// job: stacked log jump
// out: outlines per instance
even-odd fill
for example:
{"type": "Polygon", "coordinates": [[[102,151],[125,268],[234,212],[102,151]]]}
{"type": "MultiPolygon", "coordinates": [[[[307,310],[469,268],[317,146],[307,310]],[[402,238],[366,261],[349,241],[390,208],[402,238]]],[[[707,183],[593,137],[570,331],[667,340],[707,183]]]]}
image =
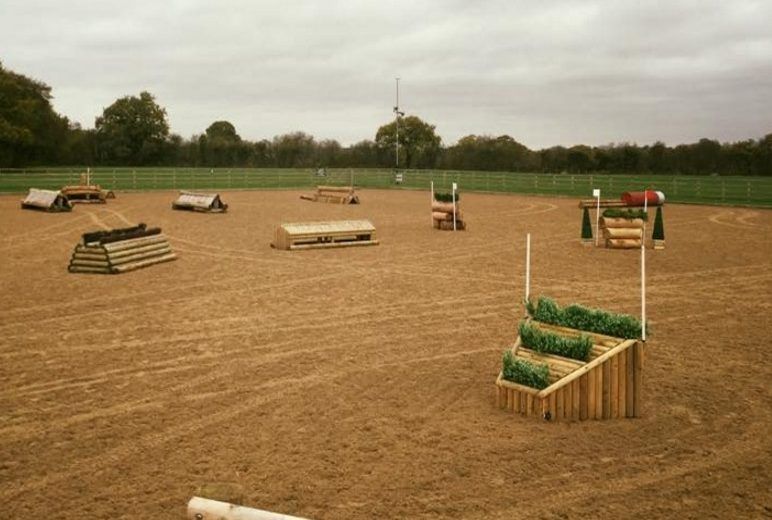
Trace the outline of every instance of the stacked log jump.
{"type": "Polygon", "coordinates": [[[289,223],[280,225],[275,231],[272,246],[277,249],[293,250],[377,245],[379,242],[376,238],[376,230],[372,223],[366,220],[349,220],[347,221],[332,221],[301,223],[289,223]]]}
{"type": "Polygon", "coordinates": [[[332,186],[317,186],[315,194],[309,195],[301,195],[301,199],[317,202],[323,202],[339,204],[359,204],[359,199],[355,192],[353,186],[346,186],[342,187],[332,186]]]}
{"type": "Polygon", "coordinates": [[[600,218],[600,228],[607,248],[619,249],[641,248],[644,233],[644,220],[640,218],[622,218],[624,217],[613,218],[604,216],[600,218]]]}
{"type": "Polygon", "coordinates": [[[172,209],[179,210],[183,210],[212,213],[223,213],[227,211],[228,205],[223,203],[219,194],[200,193],[184,191],[180,191],[178,198],[172,204],[172,209]]]}
{"type": "Polygon", "coordinates": [[[175,260],[177,256],[172,252],[166,236],[162,234],[160,228],[147,228],[144,223],[137,226],[106,231],[98,231],[83,234],[82,241],[76,246],[71,258],[68,270],[75,273],[117,274],[164,262],[175,260]]]}
{"type": "Polygon", "coordinates": [[[602,217],[598,216],[598,238],[604,238],[600,244],[608,248],[617,249],[641,248],[646,240],[645,233],[646,228],[645,221],[649,211],[644,212],[643,208],[656,207],[657,213],[653,236],[654,249],[664,249],[664,233],[662,217],[662,207],[665,202],[665,194],[660,191],[647,190],[642,192],[626,192],[622,194],[620,200],[612,200],[584,199],[579,202],[579,208],[583,210],[582,239],[583,243],[588,244],[592,243],[592,231],[589,222],[588,210],[594,208],[604,208],[602,217]]]}
{"type": "Polygon", "coordinates": [[[111,198],[115,198],[115,194],[110,190],[104,190],[98,185],[94,185],[90,184],[90,173],[85,173],[80,175],[80,185],[64,186],[61,191],[71,202],[86,203],[106,203],[106,199],[111,198]]]}
{"type": "Polygon", "coordinates": [[[432,203],[432,210],[433,228],[443,230],[454,230],[454,217],[455,219],[455,230],[466,230],[466,226],[457,202],[454,209],[454,204],[451,202],[442,202],[434,200],[432,203]]]}
{"type": "Polygon", "coordinates": [[[21,209],[30,209],[51,212],[67,212],[72,211],[72,206],[67,197],[58,191],[36,189],[31,187],[28,194],[21,203],[21,209]]]}
{"type": "Polygon", "coordinates": [[[541,390],[506,380],[501,372],[496,381],[497,407],[525,416],[532,416],[555,421],[572,421],[592,419],[606,419],[639,417],[641,413],[641,401],[643,381],[642,374],[644,356],[643,342],[635,339],[625,339],[551,325],[530,320],[531,325],[567,337],[575,337],[582,334],[590,336],[593,342],[588,361],[584,362],[552,354],[543,354],[524,347],[519,336],[511,350],[516,359],[549,366],[549,386],[541,390]]]}

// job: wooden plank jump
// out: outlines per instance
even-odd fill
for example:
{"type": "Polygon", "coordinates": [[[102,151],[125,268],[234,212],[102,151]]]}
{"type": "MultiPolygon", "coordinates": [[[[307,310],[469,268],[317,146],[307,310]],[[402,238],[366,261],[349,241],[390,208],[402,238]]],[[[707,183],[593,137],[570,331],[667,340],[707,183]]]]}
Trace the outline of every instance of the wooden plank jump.
{"type": "Polygon", "coordinates": [[[376,230],[372,223],[366,220],[344,220],[301,223],[291,223],[281,224],[275,231],[272,247],[285,250],[294,250],[343,247],[377,245],[376,230]]]}

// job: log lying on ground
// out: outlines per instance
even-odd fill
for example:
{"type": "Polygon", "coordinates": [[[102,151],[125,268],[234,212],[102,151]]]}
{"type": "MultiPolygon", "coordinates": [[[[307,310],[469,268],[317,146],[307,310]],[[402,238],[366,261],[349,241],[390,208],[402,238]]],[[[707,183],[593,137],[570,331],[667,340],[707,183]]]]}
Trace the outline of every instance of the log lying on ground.
{"type": "Polygon", "coordinates": [[[641,219],[627,219],[621,218],[601,217],[600,224],[602,228],[643,228],[645,222],[641,219]]]}
{"type": "Polygon", "coordinates": [[[606,248],[625,249],[640,248],[642,243],[640,239],[629,239],[611,238],[606,240],[606,248]]]}
{"type": "Polygon", "coordinates": [[[643,229],[639,228],[604,228],[603,231],[604,238],[609,239],[637,239],[639,240],[643,238],[643,229]]]}
{"type": "Polygon", "coordinates": [[[433,201],[432,204],[432,211],[435,212],[453,213],[454,207],[453,203],[447,203],[443,202],[433,201]]]}

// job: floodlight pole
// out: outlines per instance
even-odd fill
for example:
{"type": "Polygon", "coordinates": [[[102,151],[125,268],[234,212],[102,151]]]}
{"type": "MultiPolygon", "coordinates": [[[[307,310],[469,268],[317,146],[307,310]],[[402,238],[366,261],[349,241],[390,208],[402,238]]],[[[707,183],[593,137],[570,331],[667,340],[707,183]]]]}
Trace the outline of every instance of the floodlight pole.
{"type": "Polygon", "coordinates": [[[396,79],[396,104],[394,108],[395,116],[396,135],[395,144],[395,169],[398,170],[399,168],[399,119],[400,115],[399,104],[399,84],[400,78],[398,77],[394,79],[396,79]]]}

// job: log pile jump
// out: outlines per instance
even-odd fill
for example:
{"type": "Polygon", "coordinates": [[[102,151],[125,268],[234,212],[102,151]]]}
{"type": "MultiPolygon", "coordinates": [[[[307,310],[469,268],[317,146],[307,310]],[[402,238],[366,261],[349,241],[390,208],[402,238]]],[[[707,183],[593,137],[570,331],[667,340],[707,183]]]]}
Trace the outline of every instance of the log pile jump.
{"type": "Polygon", "coordinates": [[[67,197],[58,191],[30,188],[29,192],[21,204],[21,209],[30,209],[51,212],[67,212],[72,211],[72,206],[67,197]]]}
{"type": "Polygon", "coordinates": [[[462,214],[459,205],[459,196],[456,183],[453,183],[451,194],[435,192],[433,182],[431,183],[431,200],[432,220],[433,228],[443,230],[466,230],[466,224],[462,217],[462,214]]]}
{"type": "Polygon", "coordinates": [[[614,218],[605,216],[600,218],[600,228],[607,248],[618,249],[640,248],[642,244],[644,229],[644,220],[640,218],[628,218],[620,217],[614,218]]]}
{"type": "Polygon", "coordinates": [[[309,195],[301,195],[300,198],[306,200],[317,202],[322,202],[338,204],[359,204],[360,202],[358,197],[354,190],[353,186],[346,186],[342,187],[334,186],[317,186],[315,194],[309,195]]]}
{"type": "Polygon", "coordinates": [[[80,175],[80,185],[64,186],[61,191],[71,202],[84,203],[106,203],[106,199],[111,198],[116,198],[112,190],[104,190],[98,185],[91,184],[90,179],[90,171],[80,175]]]}
{"type": "Polygon", "coordinates": [[[583,212],[581,239],[584,244],[592,244],[592,228],[588,211],[594,207],[600,214],[600,208],[604,208],[602,215],[598,214],[596,218],[598,225],[596,231],[598,237],[604,240],[595,243],[607,248],[618,249],[641,248],[645,244],[648,215],[648,207],[657,208],[656,219],[653,227],[652,240],[655,249],[664,249],[664,227],[662,213],[662,208],[665,202],[665,194],[660,191],[647,190],[642,192],[624,192],[619,200],[586,199],[579,201],[579,207],[583,212]]]}
{"type": "Polygon", "coordinates": [[[331,221],[300,223],[289,223],[280,225],[275,231],[271,246],[277,249],[288,250],[297,250],[376,245],[380,242],[376,239],[376,230],[372,223],[366,220],[348,220],[344,221],[331,221]]]}
{"type": "Polygon", "coordinates": [[[219,194],[200,193],[185,191],[180,191],[177,199],[172,204],[172,209],[177,210],[183,210],[212,213],[223,213],[227,211],[228,205],[223,203],[219,194]]]}
{"type": "Polygon", "coordinates": [[[71,258],[68,268],[69,272],[78,273],[119,274],[163,262],[175,260],[177,256],[172,252],[166,236],[162,234],[160,228],[147,228],[144,223],[134,227],[113,229],[108,231],[96,231],[83,234],[81,242],[76,246],[71,258]]]}

